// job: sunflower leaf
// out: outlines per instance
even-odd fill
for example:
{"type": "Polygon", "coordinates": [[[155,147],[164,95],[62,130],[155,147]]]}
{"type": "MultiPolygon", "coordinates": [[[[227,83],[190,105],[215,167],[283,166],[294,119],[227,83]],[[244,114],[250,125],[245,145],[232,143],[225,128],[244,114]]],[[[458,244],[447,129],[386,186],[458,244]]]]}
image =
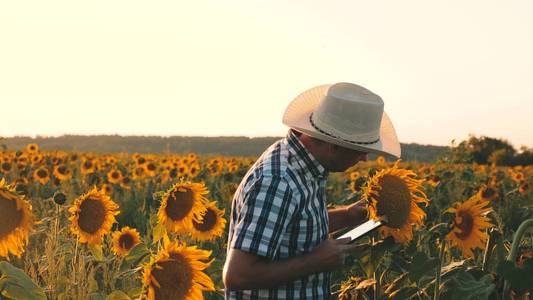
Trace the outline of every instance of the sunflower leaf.
{"type": "Polygon", "coordinates": [[[523,267],[516,267],[514,263],[510,261],[505,261],[501,262],[498,266],[497,271],[504,279],[508,281],[512,288],[520,292],[533,291],[533,288],[531,284],[533,281],[533,259],[529,259],[525,261],[525,262],[523,267]]]}
{"type": "Polygon", "coordinates": [[[421,252],[416,252],[412,260],[409,270],[409,276],[410,280],[414,282],[418,281],[421,277],[431,271],[433,271],[438,264],[439,260],[438,258],[434,258],[428,257],[425,253],[421,252]]]}
{"type": "Polygon", "coordinates": [[[43,290],[32,281],[30,277],[25,274],[21,269],[15,267],[7,262],[0,262],[0,298],[17,299],[34,299],[39,300],[41,299],[45,300],[46,296],[43,290]]]}
{"type": "Polygon", "coordinates": [[[495,289],[492,276],[487,274],[477,280],[469,273],[463,270],[462,272],[459,272],[444,283],[445,288],[442,295],[443,299],[461,300],[478,299],[489,299],[489,297],[495,289]]]}
{"type": "Polygon", "coordinates": [[[90,251],[97,262],[98,261],[104,261],[104,259],[103,250],[101,245],[91,244],[88,245],[90,251]]]}
{"type": "Polygon", "coordinates": [[[123,272],[127,270],[135,267],[138,265],[142,262],[148,257],[150,253],[148,249],[144,243],[140,243],[133,247],[125,258],[120,268],[120,271],[123,272]]]}
{"type": "Polygon", "coordinates": [[[154,227],[153,232],[153,243],[156,243],[160,241],[166,234],[166,229],[164,225],[160,223],[159,223],[154,227]]]}
{"type": "Polygon", "coordinates": [[[119,290],[117,290],[111,293],[112,294],[107,295],[106,300],[131,300],[131,298],[125,293],[119,290]]]}

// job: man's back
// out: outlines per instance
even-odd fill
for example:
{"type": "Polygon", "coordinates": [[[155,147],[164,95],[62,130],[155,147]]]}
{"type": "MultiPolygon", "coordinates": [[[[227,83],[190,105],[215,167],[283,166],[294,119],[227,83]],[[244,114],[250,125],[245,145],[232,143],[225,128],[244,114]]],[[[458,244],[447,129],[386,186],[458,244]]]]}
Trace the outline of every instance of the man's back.
{"type": "MultiPolygon", "coordinates": [[[[327,174],[324,168],[305,148],[294,131],[291,130],[284,139],[277,142],[267,149],[244,177],[233,199],[229,232],[228,251],[233,248],[263,257],[269,260],[277,261],[307,253],[328,237],[328,214],[326,206],[325,189],[327,174]]],[[[226,298],[231,299],[328,299],[330,294],[330,273],[317,273],[286,284],[275,289],[266,289],[231,291],[226,291],[226,298]]]]}

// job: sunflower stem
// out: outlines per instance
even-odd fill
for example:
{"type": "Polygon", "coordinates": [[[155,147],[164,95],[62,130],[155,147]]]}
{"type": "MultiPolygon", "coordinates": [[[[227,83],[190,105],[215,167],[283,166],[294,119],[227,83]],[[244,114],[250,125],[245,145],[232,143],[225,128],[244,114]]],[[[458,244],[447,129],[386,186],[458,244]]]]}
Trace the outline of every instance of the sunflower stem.
{"type": "Polygon", "coordinates": [[[445,247],[445,243],[446,245],[445,239],[440,238],[441,242],[439,256],[439,262],[437,266],[436,273],[435,284],[433,300],[439,300],[440,294],[440,285],[441,275],[442,261],[444,257],[445,247]]]}
{"type": "MultiPolygon", "coordinates": [[[[517,253],[518,255],[518,250],[521,240],[527,229],[531,226],[533,226],[533,218],[530,218],[521,223],[521,224],[515,234],[513,240],[510,252],[507,258],[507,261],[511,261],[512,262],[516,261],[517,253]]],[[[503,297],[501,297],[505,300],[509,299],[510,287],[509,283],[506,280],[504,283],[503,297]]]]}
{"type": "Polygon", "coordinates": [[[482,263],[482,270],[485,271],[487,270],[488,264],[492,255],[492,250],[494,247],[497,239],[496,235],[497,235],[496,229],[492,228],[489,233],[489,237],[487,240],[482,263]]]}
{"type": "MultiPolygon", "coordinates": [[[[380,283],[379,264],[378,262],[374,271],[373,278],[375,282],[374,289],[374,300],[379,300],[381,299],[380,290],[381,289],[380,284],[380,283]]],[[[375,245],[376,243],[375,239],[376,238],[372,237],[372,244],[375,245]]]]}

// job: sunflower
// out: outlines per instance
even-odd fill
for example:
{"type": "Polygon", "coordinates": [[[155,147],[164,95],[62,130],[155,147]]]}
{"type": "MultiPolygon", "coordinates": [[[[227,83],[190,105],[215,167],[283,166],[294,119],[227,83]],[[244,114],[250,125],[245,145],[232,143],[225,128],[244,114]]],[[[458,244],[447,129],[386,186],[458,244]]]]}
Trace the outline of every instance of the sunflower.
{"type": "Polygon", "coordinates": [[[31,143],[26,146],[26,151],[29,153],[35,153],[39,151],[39,148],[37,144],[31,143]]]}
{"type": "Polygon", "coordinates": [[[123,189],[130,190],[131,188],[131,180],[129,176],[124,176],[121,181],[120,184],[120,185],[123,189]]]}
{"type": "Polygon", "coordinates": [[[122,179],[123,176],[121,171],[117,169],[112,169],[114,170],[109,171],[107,175],[108,177],[108,181],[113,184],[120,183],[122,179]]]}
{"type": "Polygon", "coordinates": [[[498,199],[499,195],[496,189],[493,187],[489,185],[484,185],[486,186],[482,186],[478,192],[479,195],[481,199],[488,201],[490,201],[498,199]]]}
{"type": "Polygon", "coordinates": [[[421,226],[426,215],[424,211],[419,207],[417,203],[421,203],[428,204],[428,199],[422,189],[423,180],[418,180],[414,178],[416,175],[413,171],[404,169],[398,169],[398,160],[391,168],[385,169],[378,172],[367,181],[366,185],[362,187],[362,199],[366,200],[368,204],[368,209],[371,219],[378,220],[382,216],[386,216],[388,220],[386,226],[382,226],[380,230],[381,234],[385,236],[393,236],[394,240],[399,243],[405,243],[411,240],[413,236],[412,229],[412,225],[421,226]]]}
{"type": "Polygon", "coordinates": [[[147,299],[151,300],[158,299],[204,299],[202,291],[215,291],[214,284],[210,277],[203,272],[213,261],[206,262],[211,254],[211,251],[199,249],[195,246],[188,247],[184,244],[174,243],[166,243],[165,247],[145,266],[143,277],[144,285],[148,288],[147,299]]]}
{"type": "Polygon", "coordinates": [[[520,187],[519,185],[518,191],[520,194],[525,195],[529,192],[529,183],[525,181],[523,181],[522,183],[521,181],[520,187]]]}
{"type": "Polygon", "coordinates": [[[450,241],[452,246],[459,248],[465,257],[473,257],[473,254],[472,250],[476,248],[483,248],[488,237],[484,230],[493,226],[485,215],[491,211],[491,207],[486,207],[490,202],[481,198],[478,193],[466,201],[461,204],[457,204],[453,207],[448,209],[447,212],[455,213],[455,218],[452,225],[452,230],[445,238],[450,241]]]}
{"type": "Polygon", "coordinates": [[[145,174],[149,177],[152,177],[156,175],[157,167],[157,165],[153,162],[152,161],[147,163],[144,166],[145,170],[145,174]]]}
{"type": "Polygon", "coordinates": [[[6,186],[4,178],[0,182],[0,211],[3,216],[0,220],[0,257],[6,257],[7,259],[9,253],[19,257],[24,250],[24,247],[28,240],[30,230],[33,223],[33,216],[31,210],[31,204],[23,197],[19,197],[12,186],[6,186]]]}
{"type": "Polygon", "coordinates": [[[230,163],[232,164],[228,164],[227,167],[229,173],[235,173],[239,168],[238,164],[234,163],[230,163]]]}
{"type": "Polygon", "coordinates": [[[44,167],[39,167],[39,168],[35,170],[33,174],[33,178],[41,184],[44,185],[50,180],[50,174],[48,170],[44,167]]]}
{"type": "Polygon", "coordinates": [[[79,236],[80,243],[101,244],[103,236],[109,232],[112,226],[116,221],[115,216],[119,214],[118,205],[111,200],[110,197],[95,187],[93,189],[82,195],[76,200],[71,208],[69,208],[71,225],[71,232],[79,236]]]}
{"type": "Polygon", "coordinates": [[[142,156],[138,155],[135,159],[135,161],[137,165],[138,166],[142,166],[148,161],[142,156]]]}
{"type": "Polygon", "coordinates": [[[223,235],[226,222],[224,218],[224,210],[218,209],[216,205],[217,201],[212,201],[206,205],[206,212],[203,216],[202,221],[198,222],[193,219],[193,224],[191,232],[192,237],[198,240],[210,240],[216,237],[219,237],[223,235]]]}
{"type": "Polygon", "coordinates": [[[135,167],[133,172],[132,177],[134,180],[139,180],[144,178],[146,174],[145,172],[146,172],[144,167],[138,167],[140,166],[136,167],[135,167]]]}
{"type": "Polygon", "coordinates": [[[54,171],[53,173],[55,177],[61,181],[69,180],[70,179],[72,175],[70,170],[66,165],[62,164],[54,167],[54,171]]]}
{"type": "Polygon", "coordinates": [[[516,182],[521,182],[524,178],[524,174],[521,172],[518,171],[516,172],[512,175],[512,179],[516,182]]]}
{"type": "Polygon", "coordinates": [[[107,195],[111,196],[113,192],[113,188],[110,184],[106,183],[105,183],[101,185],[100,190],[103,193],[107,195]]]}
{"type": "Polygon", "coordinates": [[[185,177],[187,175],[188,171],[188,166],[185,164],[180,164],[177,168],[177,176],[178,178],[185,177]]]}
{"type": "Polygon", "coordinates": [[[134,228],[131,228],[127,226],[118,231],[116,231],[112,234],[113,246],[113,250],[117,255],[122,256],[126,256],[131,249],[135,246],[141,242],[140,235],[138,231],[134,228]]]}
{"type": "Polygon", "coordinates": [[[92,159],[84,159],[81,166],[81,173],[85,175],[88,174],[94,173],[96,171],[96,167],[92,159]]]}
{"type": "Polygon", "coordinates": [[[207,204],[207,200],[204,196],[209,192],[203,183],[194,183],[187,181],[182,181],[175,184],[168,190],[164,194],[162,198],[162,202],[158,212],[158,219],[160,224],[164,224],[168,231],[182,233],[190,231],[192,225],[192,221],[201,222],[202,220],[202,216],[206,211],[205,204],[207,204]]]}
{"type": "Polygon", "coordinates": [[[4,174],[8,174],[12,169],[12,165],[11,162],[7,161],[5,161],[0,164],[0,172],[4,174]]]}
{"type": "Polygon", "coordinates": [[[431,175],[427,181],[426,181],[430,186],[435,187],[440,183],[440,177],[436,175],[431,175]]]}
{"type": "Polygon", "coordinates": [[[188,173],[189,178],[194,178],[200,173],[201,167],[199,163],[198,162],[194,162],[189,166],[188,173]]]}

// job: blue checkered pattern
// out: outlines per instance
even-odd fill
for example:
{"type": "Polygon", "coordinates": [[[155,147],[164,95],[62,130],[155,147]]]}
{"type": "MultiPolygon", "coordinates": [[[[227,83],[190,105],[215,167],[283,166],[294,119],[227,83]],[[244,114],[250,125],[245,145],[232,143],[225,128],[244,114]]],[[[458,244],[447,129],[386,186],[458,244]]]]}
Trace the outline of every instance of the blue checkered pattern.
{"type": "MultiPolygon", "coordinates": [[[[232,248],[238,249],[276,261],[302,255],[311,251],[328,237],[328,216],[325,195],[325,187],[328,173],[324,168],[305,148],[299,140],[296,132],[289,130],[287,136],[269,147],[255,163],[242,180],[233,198],[229,230],[228,251],[232,248]]],[[[330,299],[330,272],[314,274],[272,289],[240,290],[226,290],[226,299],[330,299]]]]}

